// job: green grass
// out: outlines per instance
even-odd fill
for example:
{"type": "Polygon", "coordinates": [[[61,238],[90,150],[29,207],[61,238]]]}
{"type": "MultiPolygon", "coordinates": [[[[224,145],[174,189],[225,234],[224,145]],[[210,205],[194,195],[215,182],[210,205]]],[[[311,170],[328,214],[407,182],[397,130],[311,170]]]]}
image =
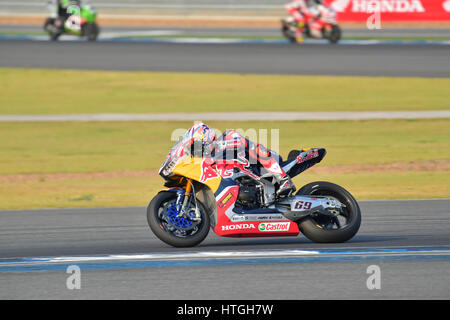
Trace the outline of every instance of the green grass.
{"type": "MultiPolygon", "coordinates": [[[[151,199],[162,187],[163,179],[156,177],[152,178],[142,177],[113,177],[109,178],[94,178],[47,179],[43,181],[36,180],[4,183],[0,181],[0,209],[25,209],[48,208],[139,206],[147,206],[151,199]]],[[[381,172],[371,173],[318,175],[306,172],[293,180],[298,188],[312,181],[324,180],[333,182],[341,185],[351,192],[358,200],[365,199],[402,199],[437,198],[448,198],[450,194],[450,175],[448,171],[420,172],[403,172],[385,173],[381,172]]]]}
{"type": "MultiPolygon", "coordinates": [[[[0,209],[67,207],[123,206],[146,205],[151,197],[162,187],[163,180],[155,174],[171,146],[170,135],[176,128],[188,128],[192,123],[175,123],[158,122],[154,123],[131,122],[127,123],[0,123],[0,209]]],[[[406,164],[413,162],[436,160],[450,161],[450,120],[446,119],[432,120],[319,121],[271,122],[211,122],[212,127],[222,130],[229,128],[262,129],[279,129],[281,154],[286,155],[290,149],[305,147],[325,147],[328,153],[324,160],[315,167],[329,169],[324,173],[309,171],[293,179],[297,186],[316,180],[327,180],[341,184],[359,199],[450,197],[450,172],[444,168],[408,171],[409,169],[389,171],[377,170],[373,172],[358,169],[360,165],[406,164]],[[339,172],[339,166],[356,167],[351,173],[339,172]]],[[[268,146],[273,147],[269,138],[268,146]]]]}
{"type": "Polygon", "coordinates": [[[150,113],[183,112],[294,111],[357,111],[446,110],[450,109],[450,102],[448,98],[449,78],[436,79],[409,78],[314,76],[258,75],[186,73],[128,72],[25,69],[0,68],[0,114],[66,114],[89,113],[150,113]]]}
{"type": "MultiPolygon", "coordinates": [[[[157,170],[173,144],[170,139],[173,130],[181,128],[186,130],[193,124],[189,122],[172,123],[164,122],[149,123],[137,122],[121,123],[0,123],[0,155],[0,174],[94,172],[102,172],[122,170],[157,170]]],[[[321,165],[329,166],[350,165],[370,165],[442,159],[450,159],[450,120],[446,119],[435,120],[386,120],[364,121],[340,121],[250,122],[208,122],[210,126],[224,132],[226,128],[257,129],[267,129],[270,137],[270,129],[279,129],[279,149],[269,140],[266,146],[279,150],[284,157],[291,149],[306,147],[325,147],[329,152],[321,165]]]]}
{"type": "MultiPolygon", "coordinates": [[[[125,72],[18,69],[0,68],[0,114],[146,113],[179,112],[295,111],[450,110],[448,91],[450,79],[253,75],[180,73],[125,72]]],[[[146,205],[164,181],[155,174],[172,144],[170,137],[174,130],[192,126],[190,122],[161,122],[33,123],[0,123],[0,209],[115,206],[146,205]]],[[[359,199],[450,197],[450,174],[448,168],[450,157],[450,119],[445,119],[419,120],[323,121],[267,122],[211,122],[207,124],[221,131],[231,128],[252,129],[279,129],[279,152],[285,156],[291,149],[307,147],[325,147],[329,153],[317,167],[324,171],[308,171],[294,179],[297,186],[316,180],[327,180],[341,184],[359,199]],[[438,161],[427,167],[407,165],[428,161],[438,161]],[[395,170],[385,170],[380,165],[395,165],[395,170]],[[349,167],[355,169],[348,173],[344,173],[349,167]]],[[[268,148],[277,148],[269,138],[268,148]]]]}

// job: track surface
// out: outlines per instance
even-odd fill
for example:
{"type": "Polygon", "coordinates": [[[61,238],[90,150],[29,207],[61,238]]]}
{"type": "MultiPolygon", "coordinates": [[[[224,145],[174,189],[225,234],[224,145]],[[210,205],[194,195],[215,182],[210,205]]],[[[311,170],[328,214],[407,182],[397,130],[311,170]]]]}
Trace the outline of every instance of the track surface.
{"type": "Polygon", "coordinates": [[[312,44],[297,46],[286,44],[212,44],[140,43],[107,41],[94,43],[78,42],[58,42],[14,40],[0,40],[0,66],[9,67],[118,70],[141,70],[179,72],[209,72],[275,74],[336,75],[398,76],[437,77],[450,77],[450,51],[447,45],[397,45],[393,44],[363,45],[330,45],[312,44]]]}
{"type": "MultiPolygon", "coordinates": [[[[279,28],[252,28],[230,27],[226,28],[216,27],[144,27],[122,26],[118,27],[112,26],[101,26],[102,31],[101,35],[112,33],[157,32],[162,31],[167,31],[182,35],[215,36],[281,36],[279,28]]],[[[423,28],[383,28],[381,29],[370,30],[366,28],[345,28],[342,34],[346,37],[436,37],[450,37],[450,29],[446,28],[433,28],[429,27],[423,28]]],[[[43,32],[42,25],[0,25],[0,32],[5,33],[25,33],[34,34],[43,32]]]]}
{"type": "MultiPolygon", "coordinates": [[[[437,256],[430,260],[419,256],[403,261],[397,261],[380,257],[372,260],[363,256],[352,262],[325,261],[316,263],[291,262],[243,263],[220,263],[216,265],[178,266],[135,268],[131,265],[103,267],[97,270],[82,270],[82,289],[73,291],[65,287],[67,275],[64,270],[23,271],[0,273],[0,299],[51,299],[55,298],[120,299],[279,299],[324,298],[336,299],[351,298],[355,299],[388,298],[450,298],[448,258],[437,256]],[[366,270],[371,263],[380,266],[382,274],[382,289],[373,291],[366,288],[367,275],[366,270]]],[[[211,232],[206,240],[199,246],[188,250],[171,248],[157,239],[147,227],[144,207],[126,208],[67,209],[25,211],[0,211],[0,263],[17,258],[71,256],[93,256],[113,254],[117,255],[166,253],[243,251],[280,250],[330,250],[350,251],[389,248],[412,248],[421,247],[450,250],[450,199],[436,200],[382,201],[364,201],[360,203],[363,215],[361,230],[351,241],[341,244],[315,244],[303,237],[255,239],[243,239],[221,238],[211,232]]]]}

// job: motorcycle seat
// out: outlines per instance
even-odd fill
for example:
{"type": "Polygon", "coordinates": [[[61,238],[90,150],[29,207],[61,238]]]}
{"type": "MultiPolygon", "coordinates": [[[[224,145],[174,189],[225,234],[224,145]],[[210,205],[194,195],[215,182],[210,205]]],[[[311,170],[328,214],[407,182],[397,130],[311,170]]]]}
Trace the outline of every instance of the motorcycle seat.
{"type": "Polygon", "coordinates": [[[289,163],[294,160],[296,160],[297,156],[300,154],[300,150],[294,150],[296,149],[292,150],[289,153],[286,161],[283,161],[282,157],[280,155],[280,159],[279,162],[281,167],[283,167],[287,165],[289,163]]]}

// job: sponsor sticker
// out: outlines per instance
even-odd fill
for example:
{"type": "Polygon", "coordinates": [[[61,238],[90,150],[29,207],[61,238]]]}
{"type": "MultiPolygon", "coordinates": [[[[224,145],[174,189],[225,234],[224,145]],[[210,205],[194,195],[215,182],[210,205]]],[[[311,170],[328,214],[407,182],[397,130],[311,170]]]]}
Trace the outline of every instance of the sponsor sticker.
{"type": "Polygon", "coordinates": [[[290,226],[290,222],[263,222],[265,223],[260,223],[258,227],[259,231],[264,232],[284,231],[288,231],[290,226]]]}
{"type": "Polygon", "coordinates": [[[219,176],[215,170],[209,165],[208,161],[205,161],[206,159],[204,160],[203,160],[201,165],[202,173],[200,178],[200,182],[205,182],[210,179],[213,179],[219,177],[219,176]]]}
{"type": "Polygon", "coordinates": [[[234,224],[232,225],[226,225],[222,226],[222,231],[239,230],[247,230],[256,229],[255,225],[253,224],[234,224]]]}
{"type": "Polygon", "coordinates": [[[311,159],[315,158],[319,156],[318,150],[316,149],[315,149],[311,151],[306,151],[308,152],[304,155],[300,155],[297,157],[297,161],[299,164],[311,159]]]}
{"type": "Polygon", "coordinates": [[[233,195],[232,196],[232,192],[229,192],[222,200],[218,202],[219,209],[220,208],[221,208],[225,206],[227,202],[231,199],[233,195]]]}

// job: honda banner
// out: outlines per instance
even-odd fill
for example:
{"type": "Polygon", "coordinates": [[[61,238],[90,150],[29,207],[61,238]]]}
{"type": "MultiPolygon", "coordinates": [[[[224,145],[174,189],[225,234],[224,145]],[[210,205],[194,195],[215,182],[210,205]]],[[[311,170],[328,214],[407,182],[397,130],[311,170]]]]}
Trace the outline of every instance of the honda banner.
{"type": "Polygon", "coordinates": [[[379,13],[382,20],[392,22],[411,21],[450,21],[450,0],[329,0],[324,2],[331,5],[338,13],[338,17],[340,21],[355,22],[359,22],[366,21],[372,14],[379,13]]]}

